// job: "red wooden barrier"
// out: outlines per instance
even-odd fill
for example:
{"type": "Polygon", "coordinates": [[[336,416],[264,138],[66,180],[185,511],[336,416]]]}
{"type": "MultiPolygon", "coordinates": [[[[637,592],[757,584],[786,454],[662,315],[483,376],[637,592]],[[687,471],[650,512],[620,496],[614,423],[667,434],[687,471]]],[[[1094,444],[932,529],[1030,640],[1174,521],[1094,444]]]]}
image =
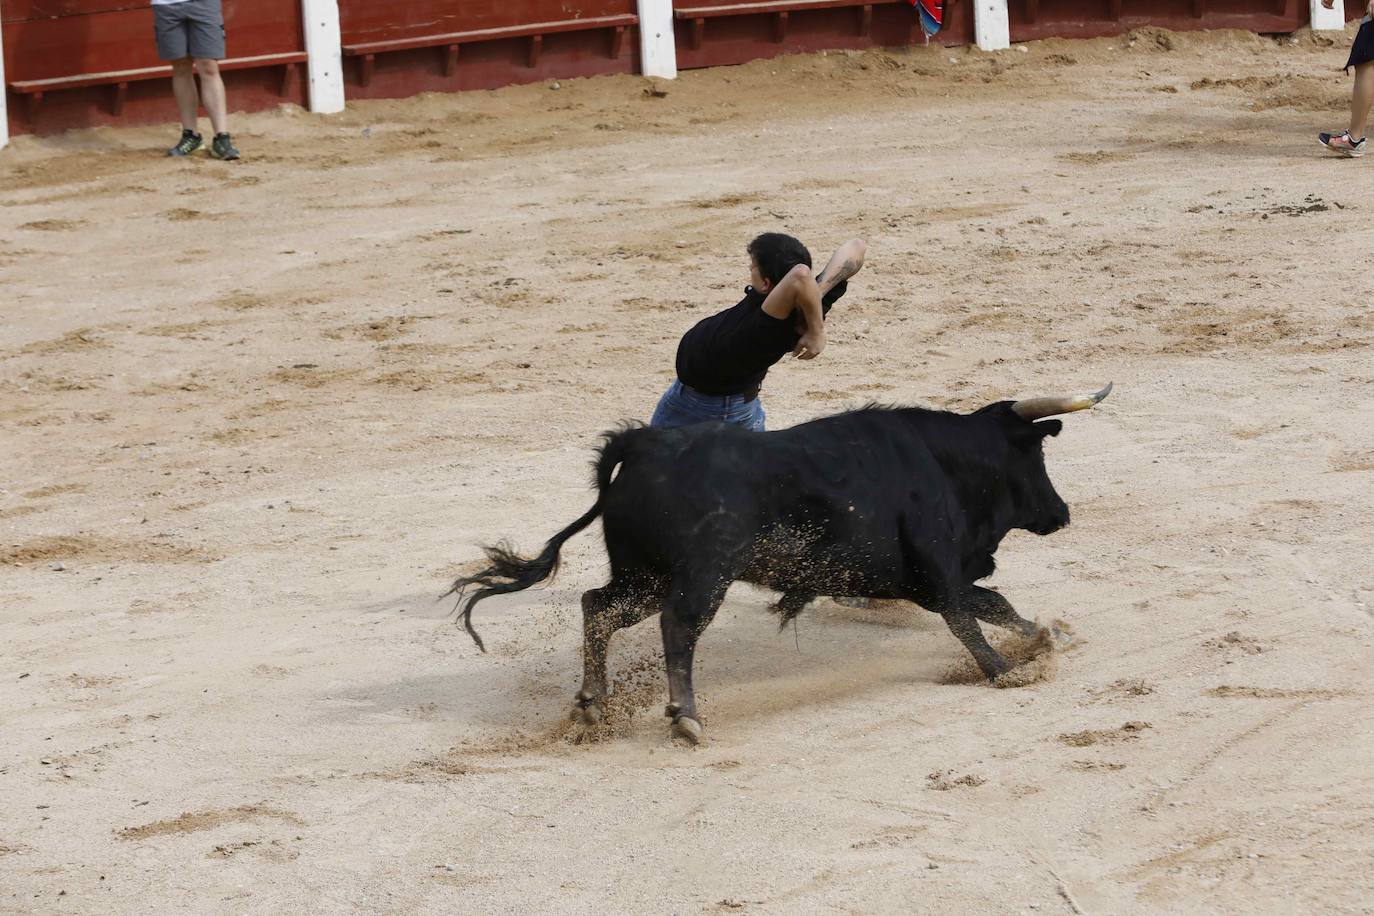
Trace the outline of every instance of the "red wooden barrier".
{"type": "MultiPolygon", "coordinates": [[[[686,0],[673,0],[678,67],[683,69],[734,64],[785,54],[832,49],[857,49],[873,47],[896,47],[925,41],[913,6],[905,0],[686,0]]],[[[936,39],[941,43],[957,45],[973,43],[972,0],[946,6],[946,23],[936,39]]]]}
{"type": "Polygon", "coordinates": [[[1290,32],[1306,24],[1309,16],[1309,0],[1009,0],[1009,13],[1012,41],[1023,41],[1052,37],[1084,38],[1111,35],[1148,25],[1179,31],[1203,29],[1240,29],[1258,32],[1290,32]]]}
{"type": "MultiPolygon", "coordinates": [[[[169,121],[177,119],[168,70],[157,58],[149,0],[0,0],[0,16],[3,20],[5,76],[11,133],[50,132],[81,126],[169,121]]],[[[257,110],[287,102],[306,103],[303,24],[296,3],[279,0],[224,0],[228,56],[224,76],[231,110],[257,110]]]]}
{"type": "Polygon", "coordinates": [[[348,98],[404,97],[420,92],[483,88],[562,77],[636,72],[637,68],[637,5],[635,0],[412,0],[401,5],[390,0],[340,0],[341,29],[345,58],[345,85],[348,98]]]}
{"type": "MultiPolygon", "coordinates": [[[[486,88],[545,79],[638,71],[637,0],[339,0],[345,69],[345,90],[348,98],[403,97],[422,91],[486,88]]],[[[176,115],[167,73],[156,59],[149,0],[0,0],[10,133],[50,132],[76,126],[173,120],[176,115]]],[[[909,0],[673,0],[678,67],[688,68],[740,63],[785,53],[909,44],[923,40],[909,0]]],[[[1289,32],[1307,23],[1309,0],[1009,0],[1011,37],[1015,42],[1053,36],[1084,37],[1111,35],[1149,24],[1174,29],[1234,28],[1265,32],[1289,32]]],[[[258,110],[289,101],[306,104],[303,27],[297,0],[224,0],[229,56],[225,76],[231,110],[258,110]]],[[[973,0],[952,0],[939,41],[950,45],[973,42],[973,0]]],[[[1344,0],[1348,20],[1363,15],[1364,0],[1344,0]]]]}

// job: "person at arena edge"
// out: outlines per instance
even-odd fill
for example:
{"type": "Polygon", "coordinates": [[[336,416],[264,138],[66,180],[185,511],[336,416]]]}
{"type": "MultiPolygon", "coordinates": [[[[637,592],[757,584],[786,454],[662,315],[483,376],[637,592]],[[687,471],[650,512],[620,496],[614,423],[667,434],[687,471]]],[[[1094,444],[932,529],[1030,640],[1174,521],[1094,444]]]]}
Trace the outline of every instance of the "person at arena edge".
{"type": "Polygon", "coordinates": [[[649,425],[668,429],[711,420],[738,424],[759,432],[765,429],[765,413],[758,397],[761,385],[770,367],[789,354],[806,361],[821,355],[826,345],[825,319],[832,305],[847,292],[847,280],[862,268],[867,244],[853,238],[836,250],[821,270],[813,275],[811,254],[799,240],[781,233],[762,233],[748,244],[751,282],[739,304],[700,321],[680,339],[676,357],[677,377],[662,396],[649,425]]]}
{"type": "Polygon", "coordinates": [[[202,146],[203,138],[196,130],[200,102],[204,103],[214,132],[209,151],[214,158],[225,160],[238,159],[240,155],[227,132],[227,100],[218,62],[225,57],[225,36],[221,0],[151,0],[154,17],[155,39],[160,59],[171,62],[173,90],[183,128],[180,140],[167,151],[167,155],[179,157],[189,156],[202,146]],[[196,82],[197,72],[200,78],[199,93],[196,82]]]}
{"type": "MultiPolygon", "coordinates": [[[[1319,133],[1319,142],[1330,150],[1351,158],[1363,156],[1367,145],[1365,133],[1366,124],[1374,99],[1374,0],[1369,0],[1366,6],[1366,13],[1354,40],[1345,69],[1354,68],[1355,72],[1350,121],[1347,129],[1338,133],[1319,133]]],[[[1332,9],[1337,0],[1322,0],[1323,7],[1332,9]]]]}

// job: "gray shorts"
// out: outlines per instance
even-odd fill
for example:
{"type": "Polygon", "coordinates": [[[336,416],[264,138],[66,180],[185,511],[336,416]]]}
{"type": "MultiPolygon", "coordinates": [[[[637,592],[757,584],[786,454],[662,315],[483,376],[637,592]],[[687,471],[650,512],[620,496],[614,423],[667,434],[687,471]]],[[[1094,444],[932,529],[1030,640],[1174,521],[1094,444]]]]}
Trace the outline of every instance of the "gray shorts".
{"type": "Polygon", "coordinates": [[[200,59],[221,60],[225,58],[225,34],[220,0],[183,0],[177,3],[153,5],[157,49],[160,59],[168,61],[190,57],[200,59]]]}

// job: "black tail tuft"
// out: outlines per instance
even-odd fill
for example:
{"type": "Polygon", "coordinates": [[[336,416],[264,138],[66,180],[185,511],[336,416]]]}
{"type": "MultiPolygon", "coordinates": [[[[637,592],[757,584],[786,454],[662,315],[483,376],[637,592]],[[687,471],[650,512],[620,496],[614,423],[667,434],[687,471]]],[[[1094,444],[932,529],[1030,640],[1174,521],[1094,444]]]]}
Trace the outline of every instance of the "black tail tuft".
{"type": "Polygon", "coordinates": [[[598,494],[595,504],[584,514],[548,541],[540,555],[531,559],[522,558],[506,542],[483,548],[489,565],[477,573],[459,577],[442,597],[457,595],[459,617],[467,632],[481,651],[486,652],[483,642],[471,624],[472,609],[477,602],[491,596],[524,590],[555,575],[558,567],[560,549],[566,541],[592,523],[601,514],[603,494],[610,483],[615,468],[623,459],[627,443],[635,434],[639,424],[624,424],[617,429],[606,433],[594,464],[598,494]],[[465,593],[473,586],[479,587],[470,596],[465,593]]]}
{"type": "Polygon", "coordinates": [[[558,565],[558,551],[563,541],[556,539],[551,540],[542,554],[530,560],[521,557],[505,542],[484,548],[489,565],[477,573],[457,578],[451,588],[441,596],[458,595],[459,618],[469,634],[481,651],[485,652],[484,643],[471,624],[471,613],[476,602],[490,596],[526,589],[554,575],[558,565]],[[471,586],[480,586],[478,590],[465,598],[465,594],[471,586]]]}

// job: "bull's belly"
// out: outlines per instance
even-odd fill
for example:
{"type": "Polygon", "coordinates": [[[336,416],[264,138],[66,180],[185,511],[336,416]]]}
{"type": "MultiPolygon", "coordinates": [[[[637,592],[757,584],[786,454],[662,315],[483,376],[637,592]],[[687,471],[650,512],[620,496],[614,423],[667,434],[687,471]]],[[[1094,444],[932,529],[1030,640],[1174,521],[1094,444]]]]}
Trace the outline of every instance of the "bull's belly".
{"type": "Polygon", "coordinates": [[[905,593],[903,571],[893,558],[850,554],[836,550],[814,553],[796,553],[764,550],[754,552],[737,575],[737,579],[784,592],[802,592],[814,594],[880,597],[898,597],[905,593]]]}

